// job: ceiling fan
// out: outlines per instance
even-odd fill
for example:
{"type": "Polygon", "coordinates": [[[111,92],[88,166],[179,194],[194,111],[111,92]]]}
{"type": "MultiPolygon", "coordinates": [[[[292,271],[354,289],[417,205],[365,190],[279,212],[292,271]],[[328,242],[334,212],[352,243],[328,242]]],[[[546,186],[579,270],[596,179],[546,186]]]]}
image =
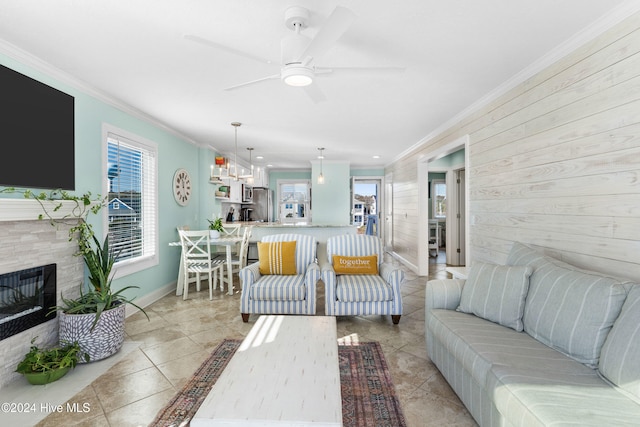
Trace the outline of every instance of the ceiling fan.
{"type": "MultiPolygon", "coordinates": [[[[396,67],[320,67],[315,65],[315,60],[331,48],[334,44],[347,30],[357,17],[351,10],[341,6],[336,7],[312,40],[301,33],[302,29],[308,27],[310,11],[303,7],[293,6],[286,9],[284,18],[285,26],[293,32],[281,40],[281,50],[280,69],[279,73],[235,85],[224,89],[228,91],[235,90],[270,80],[279,79],[289,86],[301,87],[312,100],[317,103],[327,99],[315,80],[318,75],[327,75],[339,72],[378,73],[395,73],[404,71],[404,68],[396,67]]],[[[184,35],[186,39],[264,63],[274,65],[274,61],[267,60],[217,43],[194,35],[184,35]]]]}

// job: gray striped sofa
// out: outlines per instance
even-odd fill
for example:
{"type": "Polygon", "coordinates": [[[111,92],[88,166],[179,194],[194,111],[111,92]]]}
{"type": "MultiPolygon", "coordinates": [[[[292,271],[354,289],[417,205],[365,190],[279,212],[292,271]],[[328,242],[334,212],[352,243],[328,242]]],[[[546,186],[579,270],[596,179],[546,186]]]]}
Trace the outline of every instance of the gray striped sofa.
{"type": "Polygon", "coordinates": [[[428,354],[480,426],[625,426],[640,425],[640,285],[606,275],[583,270],[547,256],[524,245],[515,242],[505,267],[473,262],[467,280],[432,280],[427,283],[425,331],[428,354]]]}

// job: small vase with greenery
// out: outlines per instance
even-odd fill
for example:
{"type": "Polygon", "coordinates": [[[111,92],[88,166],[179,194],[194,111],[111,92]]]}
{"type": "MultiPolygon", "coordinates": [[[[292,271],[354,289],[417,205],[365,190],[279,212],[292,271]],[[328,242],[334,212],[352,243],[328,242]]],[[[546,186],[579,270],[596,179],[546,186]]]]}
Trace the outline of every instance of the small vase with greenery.
{"type": "Polygon", "coordinates": [[[224,231],[224,228],[222,222],[222,218],[220,217],[216,217],[215,219],[211,220],[208,219],[209,224],[210,236],[212,239],[216,239],[220,237],[220,233],[224,231]]]}
{"type": "MultiPolygon", "coordinates": [[[[30,350],[18,365],[15,371],[24,375],[31,384],[39,385],[46,384],[57,380],[64,376],[68,371],[76,366],[81,356],[81,350],[78,343],[69,344],[59,347],[55,347],[48,349],[41,349],[34,343],[37,338],[32,338],[30,350]]],[[[89,357],[85,355],[87,362],[89,357]]]]}

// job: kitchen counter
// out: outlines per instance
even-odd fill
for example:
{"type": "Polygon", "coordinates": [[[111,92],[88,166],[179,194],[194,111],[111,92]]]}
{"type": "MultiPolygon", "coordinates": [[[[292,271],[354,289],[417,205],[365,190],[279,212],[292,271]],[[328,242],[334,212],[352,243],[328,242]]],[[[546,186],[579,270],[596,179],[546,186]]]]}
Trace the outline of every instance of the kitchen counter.
{"type": "Polygon", "coordinates": [[[223,225],[232,225],[249,226],[269,228],[352,228],[357,229],[357,226],[351,225],[338,225],[316,224],[303,222],[299,223],[290,223],[270,222],[248,221],[235,221],[230,223],[225,222],[223,225]]]}
{"type": "Polygon", "coordinates": [[[297,234],[310,235],[315,237],[318,244],[317,257],[322,263],[326,258],[326,243],[328,238],[332,236],[347,234],[357,234],[358,227],[353,225],[333,225],[300,223],[294,224],[295,223],[286,224],[275,222],[234,221],[232,224],[239,224],[243,227],[248,226],[253,226],[250,239],[249,253],[248,257],[250,261],[257,260],[257,253],[256,242],[261,241],[264,236],[276,234],[297,234]]]}

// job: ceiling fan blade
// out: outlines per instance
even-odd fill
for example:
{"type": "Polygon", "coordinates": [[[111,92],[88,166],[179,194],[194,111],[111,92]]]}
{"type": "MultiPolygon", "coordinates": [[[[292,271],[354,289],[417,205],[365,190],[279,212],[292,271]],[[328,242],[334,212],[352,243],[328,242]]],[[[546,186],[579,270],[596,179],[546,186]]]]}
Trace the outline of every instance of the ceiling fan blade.
{"type": "Polygon", "coordinates": [[[356,75],[360,76],[371,75],[390,75],[403,73],[406,69],[403,67],[315,67],[314,71],[316,75],[330,74],[335,75],[356,75]]]}
{"type": "Polygon", "coordinates": [[[274,62],[270,60],[259,57],[248,53],[231,48],[227,46],[222,45],[210,40],[194,35],[186,34],[182,38],[210,47],[229,53],[257,61],[264,64],[274,64],[274,62]]]}
{"type": "Polygon", "coordinates": [[[323,91],[318,87],[317,83],[314,82],[313,84],[306,86],[302,88],[305,92],[311,99],[315,104],[326,101],[327,99],[323,91]]]}
{"type": "Polygon", "coordinates": [[[299,58],[301,62],[303,61],[308,64],[312,59],[320,56],[333,46],[336,41],[344,34],[356,18],[355,13],[345,7],[337,6],[325,22],[323,26],[309,44],[302,52],[299,58]]]}
{"type": "Polygon", "coordinates": [[[248,86],[265,81],[275,79],[279,79],[281,78],[280,74],[276,74],[251,81],[232,86],[224,89],[226,91],[230,91],[234,90],[248,86]]]}

